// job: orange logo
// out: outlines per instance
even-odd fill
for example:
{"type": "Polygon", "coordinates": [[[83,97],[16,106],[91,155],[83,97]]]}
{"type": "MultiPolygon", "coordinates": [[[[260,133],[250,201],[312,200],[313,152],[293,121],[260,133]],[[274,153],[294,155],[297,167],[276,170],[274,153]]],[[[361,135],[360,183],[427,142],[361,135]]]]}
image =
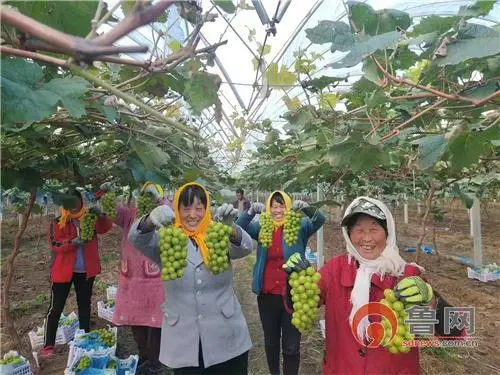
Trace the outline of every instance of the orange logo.
{"type": "Polygon", "coordinates": [[[362,319],[371,315],[376,315],[386,318],[390,324],[390,340],[392,340],[396,334],[397,328],[397,317],[392,309],[381,303],[375,302],[371,302],[364,305],[357,310],[353,318],[351,329],[353,335],[360,344],[372,348],[376,348],[380,346],[384,339],[385,333],[385,329],[381,322],[371,322],[367,328],[367,335],[369,339],[369,343],[367,344],[361,341],[357,334],[359,325],[362,319]]]}

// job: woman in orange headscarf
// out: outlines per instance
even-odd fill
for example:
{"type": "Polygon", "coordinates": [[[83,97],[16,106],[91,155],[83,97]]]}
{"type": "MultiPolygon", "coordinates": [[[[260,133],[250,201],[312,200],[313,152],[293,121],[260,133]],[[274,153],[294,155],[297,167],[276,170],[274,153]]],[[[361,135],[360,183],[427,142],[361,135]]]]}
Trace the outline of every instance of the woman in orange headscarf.
{"type": "Polygon", "coordinates": [[[76,206],[69,210],[61,208],[59,217],[55,218],[50,224],[48,238],[49,246],[53,253],[51,269],[51,277],[52,287],[50,305],[45,324],[45,341],[44,346],[40,351],[40,356],[47,358],[55,355],[54,347],[59,320],[72,284],[75,286],[78,309],[79,327],[88,332],[90,328],[90,318],[92,289],[95,277],[101,270],[98,248],[97,234],[104,234],[112,228],[112,220],[100,212],[97,207],[87,208],[81,193],[75,190],[73,194],[76,198],[76,206]],[[89,212],[98,215],[93,236],[89,241],[85,241],[80,238],[80,223],[89,212]]]}
{"type": "MultiPolygon", "coordinates": [[[[165,269],[170,265],[161,261],[159,244],[160,236],[155,229],[171,225],[181,229],[188,238],[186,264],[181,277],[165,282],[165,298],[160,357],[161,362],[173,369],[174,374],[222,374],[247,375],[248,352],[251,347],[251,342],[246,322],[232,286],[232,267],[230,263],[226,271],[214,275],[208,268],[208,250],[206,242],[207,231],[212,221],[210,209],[210,196],[202,185],[195,183],[189,183],[178,189],[174,196],[173,210],[167,206],[156,207],[150,214],[136,220],[129,232],[129,241],[145,255],[165,269]]],[[[242,258],[252,251],[252,241],[249,235],[238,226],[232,223],[238,212],[232,205],[223,205],[217,209],[215,219],[232,225],[232,231],[229,242],[227,255],[229,259],[242,258]]]]}

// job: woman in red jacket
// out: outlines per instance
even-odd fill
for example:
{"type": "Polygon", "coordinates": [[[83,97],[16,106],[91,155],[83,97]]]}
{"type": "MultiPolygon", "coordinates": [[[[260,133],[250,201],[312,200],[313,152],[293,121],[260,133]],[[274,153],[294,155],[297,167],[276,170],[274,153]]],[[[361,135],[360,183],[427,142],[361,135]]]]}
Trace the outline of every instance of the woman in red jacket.
{"type": "Polygon", "coordinates": [[[320,281],[321,297],[325,305],[326,341],[326,350],[323,369],[325,374],[419,374],[420,370],[418,348],[402,349],[405,353],[393,354],[383,347],[369,348],[368,326],[373,322],[380,321],[380,317],[373,315],[363,318],[357,327],[353,327],[354,316],[360,307],[370,302],[378,302],[384,298],[384,290],[396,288],[405,301],[428,306],[436,310],[436,318],[439,322],[433,327],[437,336],[459,336],[463,333],[453,328],[448,335],[444,334],[444,308],[449,306],[420,275],[424,269],[416,264],[409,264],[400,256],[396,241],[395,222],[389,209],[379,200],[366,197],[357,197],[346,210],[342,223],[342,230],[346,244],[348,254],[335,257],[320,270],[322,277],[320,281]],[[357,333],[357,340],[352,332],[357,333]],[[402,279],[408,279],[402,284],[402,279]]]}
{"type": "Polygon", "coordinates": [[[402,300],[409,303],[428,306],[435,310],[438,323],[434,325],[435,336],[462,336],[461,330],[453,329],[448,334],[444,334],[444,308],[449,306],[420,275],[424,269],[416,264],[408,264],[399,254],[399,250],[396,244],[396,234],[394,220],[388,208],[378,200],[366,197],[357,197],[346,210],[342,223],[342,229],[348,254],[335,257],[320,270],[321,278],[319,284],[321,291],[321,301],[325,306],[326,348],[323,366],[323,375],[345,374],[419,374],[420,370],[418,348],[397,347],[398,354],[391,354],[386,347],[368,347],[374,338],[370,336],[371,330],[367,328],[374,322],[380,322],[380,315],[369,315],[360,320],[355,317],[356,312],[363,306],[371,302],[378,302],[385,298],[384,289],[396,289],[402,300]]]}
{"type": "Polygon", "coordinates": [[[59,217],[55,218],[50,224],[48,238],[49,246],[52,250],[51,283],[52,281],[50,305],[45,322],[45,339],[44,346],[40,351],[40,356],[46,358],[55,355],[54,347],[58,323],[66,302],[72,284],[74,283],[78,307],[79,327],[87,332],[90,328],[90,318],[92,289],[95,277],[101,270],[97,239],[96,234],[104,234],[112,228],[112,220],[102,214],[98,208],[93,207],[88,210],[80,192],[74,191],[78,203],[74,209],[68,210],[61,208],[59,217]],[[93,238],[85,243],[80,237],[80,222],[90,211],[98,215],[93,238]]]}

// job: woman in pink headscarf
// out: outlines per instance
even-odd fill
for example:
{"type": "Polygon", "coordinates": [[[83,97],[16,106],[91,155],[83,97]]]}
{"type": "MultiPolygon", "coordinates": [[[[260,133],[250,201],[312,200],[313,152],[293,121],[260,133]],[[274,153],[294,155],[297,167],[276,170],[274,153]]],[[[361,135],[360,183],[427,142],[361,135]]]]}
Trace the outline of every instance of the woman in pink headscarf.
{"type": "MultiPolygon", "coordinates": [[[[120,274],[113,318],[113,324],[120,326],[130,326],[139,351],[139,366],[151,374],[162,372],[162,366],[159,359],[163,313],[161,307],[164,302],[164,292],[163,283],[160,278],[161,272],[159,266],[137,250],[128,242],[127,238],[130,227],[136,218],[147,213],[138,213],[137,208],[118,203],[115,223],[122,228],[122,244],[120,262],[120,274]]],[[[143,185],[140,195],[148,195],[159,205],[165,204],[171,206],[170,202],[163,198],[163,189],[158,185],[148,182],[143,185]]],[[[109,190],[111,184],[105,183],[100,188],[101,194],[109,190]]]]}

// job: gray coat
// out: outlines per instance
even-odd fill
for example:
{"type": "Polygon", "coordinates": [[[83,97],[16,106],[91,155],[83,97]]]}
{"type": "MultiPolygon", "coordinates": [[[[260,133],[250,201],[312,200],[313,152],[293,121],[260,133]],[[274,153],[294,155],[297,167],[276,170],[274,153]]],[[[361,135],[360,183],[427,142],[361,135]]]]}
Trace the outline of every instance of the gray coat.
{"type": "MultiPolygon", "coordinates": [[[[164,315],[161,339],[160,362],[172,368],[199,366],[198,348],[201,340],[204,366],[208,367],[231,359],[249,350],[252,345],[247,325],[241,307],[232,287],[232,265],[227,271],[215,276],[205,267],[200,253],[194,241],[189,241],[187,261],[184,276],[180,279],[164,282],[165,300],[163,307],[164,315]]],[[[158,244],[160,235],[155,231],[143,233],[138,227],[141,221],[139,218],[131,227],[128,238],[133,245],[145,255],[157,263],[161,263],[158,244]]],[[[252,240],[245,231],[241,229],[242,237],[240,245],[230,243],[229,254],[231,259],[243,258],[252,251],[252,240]]]]}

